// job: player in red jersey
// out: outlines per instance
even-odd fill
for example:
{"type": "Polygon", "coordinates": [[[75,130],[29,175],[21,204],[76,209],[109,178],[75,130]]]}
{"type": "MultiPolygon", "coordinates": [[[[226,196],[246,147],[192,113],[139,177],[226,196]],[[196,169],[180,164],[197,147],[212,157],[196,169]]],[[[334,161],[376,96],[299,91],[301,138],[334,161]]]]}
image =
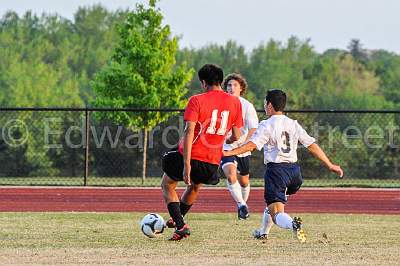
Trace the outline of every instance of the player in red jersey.
{"type": "Polygon", "coordinates": [[[222,147],[228,132],[232,129],[232,135],[228,141],[232,142],[240,138],[240,129],[243,125],[241,104],[238,98],[223,91],[221,87],[223,79],[223,72],[221,68],[212,64],[205,64],[198,72],[198,76],[205,93],[195,95],[190,98],[184,113],[185,126],[184,135],[179,144],[178,150],[173,150],[166,153],[163,157],[162,162],[162,166],[164,173],[161,186],[162,186],[163,196],[167,206],[171,219],[166,223],[170,227],[175,227],[175,231],[170,240],[180,240],[190,235],[190,230],[188,225],[184,221],[183,216],[187,213],[197,197],[200,188],[202,184],[209,184],[213,185],[218,184],[219,180],[217,173],[222,154],[222,147]],[[176,188],[178,181],[183,181],[188,185],[180,200],[176,192],[176,188]]]}

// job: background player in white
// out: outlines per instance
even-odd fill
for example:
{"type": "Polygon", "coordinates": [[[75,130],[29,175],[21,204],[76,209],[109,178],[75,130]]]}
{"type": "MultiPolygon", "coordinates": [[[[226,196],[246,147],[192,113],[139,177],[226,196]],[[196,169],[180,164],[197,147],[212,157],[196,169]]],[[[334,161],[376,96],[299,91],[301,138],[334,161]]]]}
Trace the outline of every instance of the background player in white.
{"type": "MultiPolygon", "coordinates": [[[[251,152],[245,152],[245,153],[234,156],[223,157],[221,161],[221,167],[227,179],[227,186],[234,200],[236,201],[238,210],[238,219],[247,219],[249,215],[247,203],[250,191],[249,172],[251,152]],[[239,177],[237,174],[239,171],[239,177]]],[[[245,143],[252,135],[256,130],[259,122],[255,108],[251,103],[242,97],[246,93],[248,86],[244,77],[237,73],[232,73],[225,78],[223,84],[223,88],[229,93],[239,98],[242,106],[242,115],[244,123],[244,127],[241,128],[241,136],[239,140],[229,144],[225,143],[223,147],[224,150],[231,150],[245,143]]]]}
{"type": "Polygon", "coordinates": [[[295,217],[293,220],[288,214],[284,212],[284,207],[287,200],[287,196],[296,193],[300,188],[303,180],[300,171],[300,167],[296,164],[297,160],[297,146],[299,141],[302,144],[331,171],[342,177],[343,173],[341,167],[332,163],[323,151],[299,124],[296,120],[293,120],[282,114],[286,104],[286,94],[280,90],[272,90],[267,93],[264,106],[268,119],[261,122],[257,130],[246,144],[231,151],[224,152],[224,156],[230,156],[253,150],[256,148],[260,150],[264,147],[264,162],[267,166],[264,178],[265,182],[265,187],[264,196],[267,206],[263,218],[263,223],[260,229],[254,231],[254,237],[259,238],[267,238],[268,234],[273,222],[281,228],[294,230],[293,231],[300,242],[304,242],[306,239],[305,231],[301,228],[301,219],[295,217]]]}

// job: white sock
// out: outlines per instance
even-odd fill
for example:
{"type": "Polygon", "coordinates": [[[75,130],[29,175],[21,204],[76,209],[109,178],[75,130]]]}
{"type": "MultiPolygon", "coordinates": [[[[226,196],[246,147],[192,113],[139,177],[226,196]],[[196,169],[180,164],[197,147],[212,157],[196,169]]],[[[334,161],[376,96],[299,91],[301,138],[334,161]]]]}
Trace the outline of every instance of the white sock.
{"type": "Polygon", "coordinates": [[[268,207],[266,207],[264,211],[263,219],[262,220],[262,224],[260,229],[260,233],[263,234],[269,234],[270,230],[271,229],[273,225],[273,221],[268,209],[268,207]]]}
{"type": "Polygon", "coordinates": [[[227,181],[228,189],[230,192],[234,200],[237,202],[238,206],[245,205],[246,205],[246,202],[242,199],[241,187],[237,180],[235,183],[231,184],[227,181]]]}
{"type": "Polygon", "coordinates": [[[275,221],[278,226],[284,229],[291,229],[293,228],[292,224],[293,220],[287,213],[281,212],[275,216],[275,221]]]}
{"type": "Polygon", "coordinates": [[[241,191],[242,197],[245,202],[247,202],[247,201],[249,197],[250,189],[250,185],[249,183],[246,187],[242,187],[241,185],[241,191]]]}

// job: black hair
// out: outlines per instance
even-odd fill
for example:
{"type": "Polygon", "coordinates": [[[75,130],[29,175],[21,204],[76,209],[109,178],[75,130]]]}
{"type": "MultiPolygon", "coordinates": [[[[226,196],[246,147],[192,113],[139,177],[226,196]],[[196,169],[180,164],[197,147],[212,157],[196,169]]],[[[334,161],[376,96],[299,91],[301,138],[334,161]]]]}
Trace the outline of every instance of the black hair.
{"type": "Polygon", "coordinates": [[[198,72],[198,76],[200,81],[204,80],[206,84],[210,86],[215,85],[221,85],[224,76],[222,68],[217,65],[213,64],[205,64],[198,72]]]}
{"type": "Polygon", "coordinates": [[[275,110],[276,111],[283,111],[286,105],[286,101],[287,97],[286,98],[286,93],[281,90],[277,89],[272,89],[274,90],[269,90],[268,89],[267,94],[265,99],[267,103],[271,103],[275,110]]]}

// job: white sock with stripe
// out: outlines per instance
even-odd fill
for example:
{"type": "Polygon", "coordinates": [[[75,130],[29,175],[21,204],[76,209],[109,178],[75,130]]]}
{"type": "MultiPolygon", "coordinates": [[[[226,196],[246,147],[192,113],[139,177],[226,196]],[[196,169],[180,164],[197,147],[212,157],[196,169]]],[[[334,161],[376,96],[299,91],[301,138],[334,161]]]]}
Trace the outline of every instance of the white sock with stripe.
{"type": "Polygon", "coordinates": [[[227,181],[228,190],[229,190],[234,200],[237,202],[238,206],[245,205],[246,205],[246,203],[243,199],[241,191],[241,187],[238,181],[234,182],[236,183],[231,184],[227,181]]]}
{"type": "Polygon", "coordinates": [[[278,226],[284,229],[293,229],[293,225],[292,224],[293,220],[287,213],[281,212],[275,216],[275,221],[278,226]]]}

